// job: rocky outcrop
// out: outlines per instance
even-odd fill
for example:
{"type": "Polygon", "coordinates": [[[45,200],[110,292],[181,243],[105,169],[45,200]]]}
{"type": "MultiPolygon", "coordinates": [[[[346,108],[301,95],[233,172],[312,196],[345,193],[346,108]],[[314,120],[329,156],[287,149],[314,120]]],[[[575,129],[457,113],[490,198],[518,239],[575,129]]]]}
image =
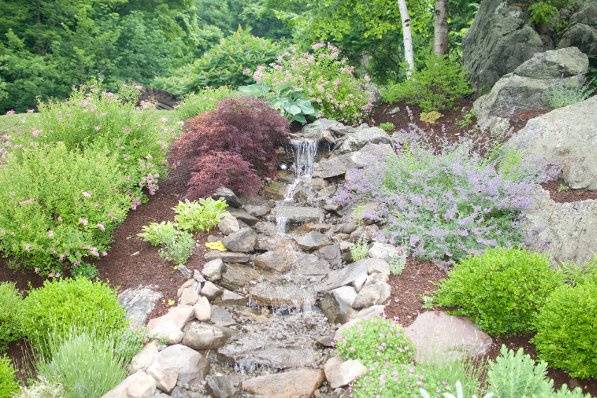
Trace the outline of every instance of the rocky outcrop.
{"type": "Polygon", "coordinates": [[[597,96],[593,96],[585,101],[552,111],[546,114],[530,120],[524,128],[508,141],[507,145],[519,149],[529,159],[546,159],[548,163],[557,165],[562,171],[562,177],[568,186],[574,189],[584,189],[597,190],[597,158],[596,154],[597,140],[597,96]]]}
{"type": "Polygon", "coordinates": [[[502,133],[509,129],[509,119],[515,115],[524,112],[547,108],[549,107],[547,95],[548,90],[558,87],[580,88],[584,83],[589,64],[587,56],[574,47],[536,53],[532,58],[517,67],[513,72],[506,75],[497,82],[489,93],[476,100],[474,104],[474,108],[479,127],[484,130],[488,129],[496,133],[502,133]]]}
{"type": "Polygon", "coordinates": [[[158,300],[160,300],[163,295],[158,291],[156,286],[146,286],[144,287],[132,288],[122,291],[118,296],[118,300],[120,304],[125,310],[127,319],[133,328],[142,326],[146,323],[147,318],[154,308],[158,300]]]}
{"type": "Polygon", "coordinates": [[[535,54],[546,49],[539,34],[528,23],[523,9],[516,5],[511,5],[505,0],[482,0],[474,22],[463,42],[463,57],[464,63],[470,74],[471,81],[477,89],[490,88],[503,76],[512,71],[535,54]]]}
{"type": "Polygon", "coordinates": [[[597,0],[587,0],[582,4],[581,9],[571,16],[569,27],[563,33],[558,43],[558,48],[562,48],[574,46],[578,48],[586,54],[594,56],[597,54],[597,0]]]}

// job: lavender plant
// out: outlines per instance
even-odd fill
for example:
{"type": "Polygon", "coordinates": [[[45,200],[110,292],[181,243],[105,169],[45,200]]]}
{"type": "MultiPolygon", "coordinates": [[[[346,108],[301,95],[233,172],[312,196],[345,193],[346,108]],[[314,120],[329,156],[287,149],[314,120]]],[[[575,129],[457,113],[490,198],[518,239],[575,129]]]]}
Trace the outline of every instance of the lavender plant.
{"type": "Polygon", "coordinates": [[[391,158],[384,164],[373,165],[361,170],[350,170],[346,176],[346,183],[336,196],[336,200],[344,207],[374,201],[379,205],[369,210],[367,217],[380,220],[386,226],[385,230],[397,244],[409,247],[412,254],[419,258],[452,262],[471,254],[477,254],[490,247],[512,247],[521,243],[521,235],[517,228],[521,211],[529,206],[532,184],[527,180],[514,180],[504,178],[493,165],[471,151],[469,145],[461,144],[446,149],[437,155],[419,143],[415,142],[405,146],[399,155],[391,158]]]}

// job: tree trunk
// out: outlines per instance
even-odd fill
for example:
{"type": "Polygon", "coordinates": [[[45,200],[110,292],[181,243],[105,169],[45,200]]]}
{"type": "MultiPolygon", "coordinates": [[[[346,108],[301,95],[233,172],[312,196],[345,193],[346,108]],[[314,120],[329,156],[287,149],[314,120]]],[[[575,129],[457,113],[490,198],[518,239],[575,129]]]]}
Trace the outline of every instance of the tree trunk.
{"type": "Polygon", "coordinates": [[[447,0],[436,0],[435,7],[434,30],[434,42],[433,49],[435,54],[439,55],[443,55],[447,52],[448,48],[448,35],[447,12],[447,0]]]}
{"type": "Polygon", "coordinates": [[[412,40],[412,35],[410,23],[410,19],[406,2],[406,0],[397,0],[402,23],[403,38],[405,59],[408,65],[407,77],[413,76],[412,75],[415,70],[414,56],[412,40]]]}

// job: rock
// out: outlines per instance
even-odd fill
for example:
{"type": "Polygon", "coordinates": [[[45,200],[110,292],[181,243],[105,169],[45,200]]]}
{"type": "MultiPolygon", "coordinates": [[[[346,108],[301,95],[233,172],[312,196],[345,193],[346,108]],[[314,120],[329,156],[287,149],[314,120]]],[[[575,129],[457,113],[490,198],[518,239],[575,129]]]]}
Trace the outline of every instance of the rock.
{"type": "Polygon", "coordinates": [[[249,287],[249,293],[256,304],[276,307],[285,306],[291,308],[301,308],[305,305],[309,305],[315,301],[314,297],[314,293],[303,287],[291,280],[285,280],[265,280],[253,286],[249,287]]]}
{"type": "Polygon", "coordinates": [[[221,285],[228,289],[236,291],[240,291],[248,286],[256,283],[262,279],[262,276],[260,272],[254,268],[243,264],[227,264],[227,265],[220,281],[221,285]]]}
{"type": "Polygon", "coordinates": [[[504,133],[509,127],[509,118],[518,113],[545,108],[549,106],[546,93],[551,88],[564,86],[572,88],[579,88],[583,85],[589,64],[587,56],[574,47],[570,47],[536,54],[517,68],[510,74],[504,76],[496,83],[489,93],[476,100],[474,104],[474,108],[478,123],[481,129],[489,129],[495,133],[504,133]]]}
{"type": "Polygon", "coordinates": [[[373,164],[378,163],[386,163],[387,158],[395,154],[394,150],[390,144],[379,144],[369,143],[362,148],[356,152],[350,154],[350,159],[355,166],[360,167],[367,167],[373,164]]]}
{"type": "Polygon", "coordinates": [[[157,383],[157,387],[164,392],[169,393],[173,390],[175,386],[184,386],[194,382],[203,380],[209,369],[209,365],[207,359],[198,352],[184,345],[178,344],[167,347],[160,351],[156,359],[148,369],[147,373],[153,377],[157,383]]]}
{"type": "Polygon", "coordinates": [[[157,301],[161,299],[164,296],[152,286],[146,286],[133,289],[126,289],[118,295],[118,301],[125,311],[126,317],[131,327],[136,328],[143,326],[147,320],[147,318],[154,308],[157,301]]]}
{"type": "Polygon", "coordinates": [[[245,297],[232,291],[225,289],[224,289],[222,294],[220,297],[219,301],[221,304],[228,305],[242,305],[246,304],[247,300],[245,297]]]}
{"type": "Polygon", "coordinates": [[[284,219],[289,226],[294,225],[299,225],[311,222],[322,222],[324,218],[323,210],[313,207],[303,207],[288,205],[280,205],[275,208],[273,212],[276,219],[284,219]]]}
{"type": "Polygon", "coordinates": [[[253,229],[249,228],[243,228],[238,231],[229,235],[223,239],[223,243],[227,249],[233,252],[249,253],[253,251],[255,247],[257,239],[257,235],[253,229]]]}
{"type": "Polygon", "coordinates": [[[220,257],[219,259],[215,259],[208,262],[203,266],[202,273],[206,279],[210,281],[215,282],[221,279],[222,274],[224,267],[224,262],[220,257]]]}
{"type": "Polygon", "coordinates": [[[283,373],[267,375],[254,378],[247,380],[242,383],[243,390],[253,394],[270,398],[295,398],[302,397],[307,398],[312,396],[315,391],[324,382],[324,376],[322,370],[306,369],[297,369],[283,373]]]}
{"type": "Polygon", "coordinates": [[[327,381],[333,389],[340,387],[347,386],[354,381],[366,373],[367,373],[367,368],[358,360],[350,360],[344,361],[339,357],[336,356],[331,358],[325,363],[324,370],[327,381]]]}
{"type": "Polygon", "coordinates": [[[573,47],[578,47],[584,54],[597,54],[597,22],[597,1],[593,0],[588,0],[583,2],[578,11],[570,17],[569,25],[561,36],[557,46],[558,48],[573,47]]]}
{"type": "Polygon", "coordinates": [[[116,387],[101,397],[103,398],[153,398],[156,391],[156,380],[143,371],[139,371],[129,376],[116,387]]]}
{"type": "Polygon", "coordinates": [[[201,350],[216,349],[222,347],[226,342],[229,337],[230,333],[226,330],[220,327],[199,322],[191,322],[184,327],[184,337],[181,343],[196,350],[201,350]]]}
{"type": "Polygon", "coordinates": [[[234,325],[236,322],[229,311],[222,307],[213,305],[212,310],[211,320],[216,326],[225,327],[234,325]]]}
{"type": "Polygon", "coordinates": [[[247,263],[251,260],[250,256],[244,253],[227,252],[217,251],[209,251],[204,255],[205,261],[210,261],[216,259],[221,259],[226,263],[247,263]]]}
{"type": "Polygon", "coordinates": [[[325,235],[318,231],[312,231],[299,237],[295,238],[295,240],[299,245],[302,248],[306,250],[312,250],[317,249],[330,244],[331,242],[329,238],[325,235]]]}
{"type": "Polygon", "coordinates": [[[345,174],[348,169],[354,167],[349,155],[332,156],[323,160],[319,161],[315,166],[313,175],[316,177],[326,179],[332,178],[339,177],[345,174]]]}
{"type": "Polygon", "coordinates": [[[367,272],[368,264],[359,262],[357,263],[349,264],[344,268],[336,271],[332,271],[328,276],[325,286],[327,290],[332,290],[342,286],[349,285],[358,280],[362,279],[366,280],[367,276],[367,272]]]}
{"type": "Polygon", "coordinates": [[[368,252],[369,257],[376,259],[381,259],[387,261],[389,261],[394,258],[401,258],[406,257],[406,250],[402,247],[397,247],[392,245],[379,242],[374,242],[368,252]]]}
{"type": "Polygon", "coordinates": [[[295,250],[289,245],[283,245],[273,251],[269,251],[255,257],[254,262],[256,267],[270,271],[281,272],[288,272],[298,260],[300,253],[295,250]]]}
{"type": "Polygon", "coordinates": [[[353,312],[352,306],[357,296],[356,290],[350,286],[344,286],[326,293],[320,302],[320,308],[327,318],[332,324],[340,323],[344,323],[348,321],[353,312]]]}
{"type": "Polygon", "coordinates": [[[417,362],[422,362],[438,360],[445,361],[457,359],[473,358],[482,356],[488,351],[492,344],[492,340],[489,336],[479,329],[469,320],[464,318],[451,316],[441,311],[429,311],[419,315],[413,323],[405,329],[406,334],[414,344],[416,348],[415,358],[417,362]]]}
{"type": "Polygon", "coordinates": [[[568,186],[575,189],[584,189],[597,190],[597,163],[595,149],[597,141],[597,96],[593,96],[585,101],[554,110],[544,115],[531,119],[526,126],[510,139],[506,145],[520,150],[528,162],[539,163],[533,160],[546,160],[548,164],[559,166],[562,170],[562,177],[568,186]]]}
{"type": "Polygon", "coordinates": [[[145,345],[143,349],[133,357],[129,366],[130,373],[134,373],[141,370],[146,370],[154,361],[158,354],[158,343],[154,340],[145,345]]]}
{"type": "Polygon", "coordinates": [[[391,140],[388,134],[383,130],[377,127],[370,127],[365,125],[355,129],[354,131],[345,135],[344,140],[338,149],[340,153],[354,152],[362,148],[369,143],[380,144],[380,143],[389,144],[391,140]]]}
{"type": "Polygon", "coordinates": [[[211,300],[215,299],[218,296],[222,294],[222,289],[211,282],[207,281],[203,286],[201,292],[201,294],[211,300]]]}
{"type": "Polygon", "coordinates": [[[255,217],[263,217],[267,215],[270,212],[271,208],[265,205],[245,205],[244,208],[249,214],[255,217]]]}
{"type": "Polygon", "coordinates": [[[342,338],[342,332],[347,329],[353,326],[359,322],[377,317],[384,317],[384,305],[375,305],[370,307],[366,308],[354,313],[353,314],[350,321],[346,322],[337,329],[334,336],[334,340],[337,341],[342,338]]]}
{"type": "Polygon", "coordinates": [[[535,194],[532,206],[524,212],[524,218],[521,226],[526,246],[533,250],[546,254],[554,262],[574,262],[578,264],[583,264],[593,258],[597,244],[597,200],[589,200],[567,203],[557,203],[550,199],[549,193],[539,188],[535,194]]]}
{"type": "Polygon", "coordinates": [[[230,209],[229,211],[231,215],[238,219],[240,221],[248,225],[248,226],[252,226],[256,224],[259,220],[255,217],[247,212],[247,211],[240,209],[230,209]]]}
{"type": "Polygon", "coordinates": [[[240,226],[238,220],[228,212],[225,212],[221,217],[218,226],[219,229],[222,234],[227,235],[240,231],[240,226]]]}
{"type": "Polygon", "coordinates": [[[206,280],[203,276],[199,270],[195,269],[193,272],[193,279],[199,283],[201,284],[205,282],[206,280]]]}
{"type": "Polygon", "coordinates": [[[192,280],[197,285],[188,286],[182,289],[179,293],[179,305],[185,305],[192,306],[196,303],[199,298],[198,290],[199,288],[198,284],[192,278],[192,280]]]}
{"type": "Polygon", "coordinates": [[[147,332],[149,337],[163,340],[170,344],[176,344],[180,342],[183,336],[182,329],[187,322],[193,317],[194,312],[192,306],[186,306],[180,305],[170,309],[166,314],[160,317],[151,319],[147,325],[147,332]]]}
{"type": "Polygon", "coordinates": [[[332,244],[320,248],[317,252],[317,255],[322,259],[328,262],[331,266],[335,268],[339,268],[342,264],[342,254],[338,245],[332,244]]]}
{"type": "Polygon", "coordinates": [[[391,296],[391,287],[385,282],[377,280],[368,280],[367,282],[359,292],[352,305],[354,309],[361,309],[378,304],[383,304],[391,296]]]}
{"type": "Polygon", "coordinates": [[[206,377],[207,385],[209,391],[214,397],[219,398],[234,398],[238,392],[236,387],[231,381],[231,376],[213,376],[211,375],[206,377]]]}
{"type": "Polygon", "coordinates": [[[324,140],[333,145],[335,142],[334,134],[338,132],[344,131],[347,127],[341,123],[336,121],[322,118],[304,126],[301,132],[301,136],[308,139],[318,140],[319,141],[324,140]]]}
{"type": "Polygon", "coordinates": [[[211,306],[207,298],[203,296],[200,296],[197,303],[194,305],[193,309],[196,319],[200,321],[206,321],[210,320],[211,316],[211,306]]]}
{"type": "Polygon", "coordinates": [[[366,267],[368,274],[379,273],[387,275],[391,274],[390,273],[390,269],[389,264],[385,260],[378,258],[367,258],[362,260],[361,260],[354,263],[354,266],[362,266],[366,267]]]}
{"type": "Polygon", "coordinates": [[[463,58],[465,67],[469,72],[471,81],[477,89],[490,88],[503,76],[510,72],[537,53],[545,50],[541,37],[526,21],[524,8],[504,0],[484,0],[480,4],[473,24],[469,30],[463,42],[463,58]]]}
{"type": "Polygon", "coordinates": [[[231,189],[224,187],[220,187],[212,194],[212,198],[216,199],[224,199],[228,205],[234,208],[241,208],[241,203],[239,199],[236,195],[231,189]]]}
{"type": "Polygon", "coordinates": [[[348,234],[350,234],[355,231],[358,227],[358,225],[354,222],[348,222],[346,223],[340,224],[336,227],[335,231],[339,233],[348,234]]]}
{"type": "Polygon", "coordinates": [[[275,237],[278,235],[278,231],[275,223],[271,222],[260,221],[254,225],[254,229],[260,234],[271,237],[275,237]]]}

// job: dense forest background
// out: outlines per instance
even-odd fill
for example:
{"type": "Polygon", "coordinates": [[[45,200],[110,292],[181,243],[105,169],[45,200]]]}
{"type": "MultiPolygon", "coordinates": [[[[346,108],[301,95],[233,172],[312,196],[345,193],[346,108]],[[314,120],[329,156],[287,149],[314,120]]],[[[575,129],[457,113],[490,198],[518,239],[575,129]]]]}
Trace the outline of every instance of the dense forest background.
{"type": "MultiPolygon", "coordinates": [[[[292,44],[304,49],[319,41],[333,42],[360,72],[366,72],[377,82],[399,81],[404,78],[401,20],[395,0],[279,0],[32,0],[32,1],[0,1],[0,113],[10,109],[21,111],[34,107],[39,100],[67,97],[75,86],[95,80],[107,89],[116,90],[124,83],[136,83],[153,88],[162,89],[179,96],[202,87],[246,82],[238,71],[273,61],[280,51],[292,44]]],[[[408,1],[416,59],[420,63],[432,48],[434,0],[408,1]]],[[[479,1],[463,0],[449,0],[448,17],[450,49],[457,56],[461,41],[474,16],[479,1]]]]}

